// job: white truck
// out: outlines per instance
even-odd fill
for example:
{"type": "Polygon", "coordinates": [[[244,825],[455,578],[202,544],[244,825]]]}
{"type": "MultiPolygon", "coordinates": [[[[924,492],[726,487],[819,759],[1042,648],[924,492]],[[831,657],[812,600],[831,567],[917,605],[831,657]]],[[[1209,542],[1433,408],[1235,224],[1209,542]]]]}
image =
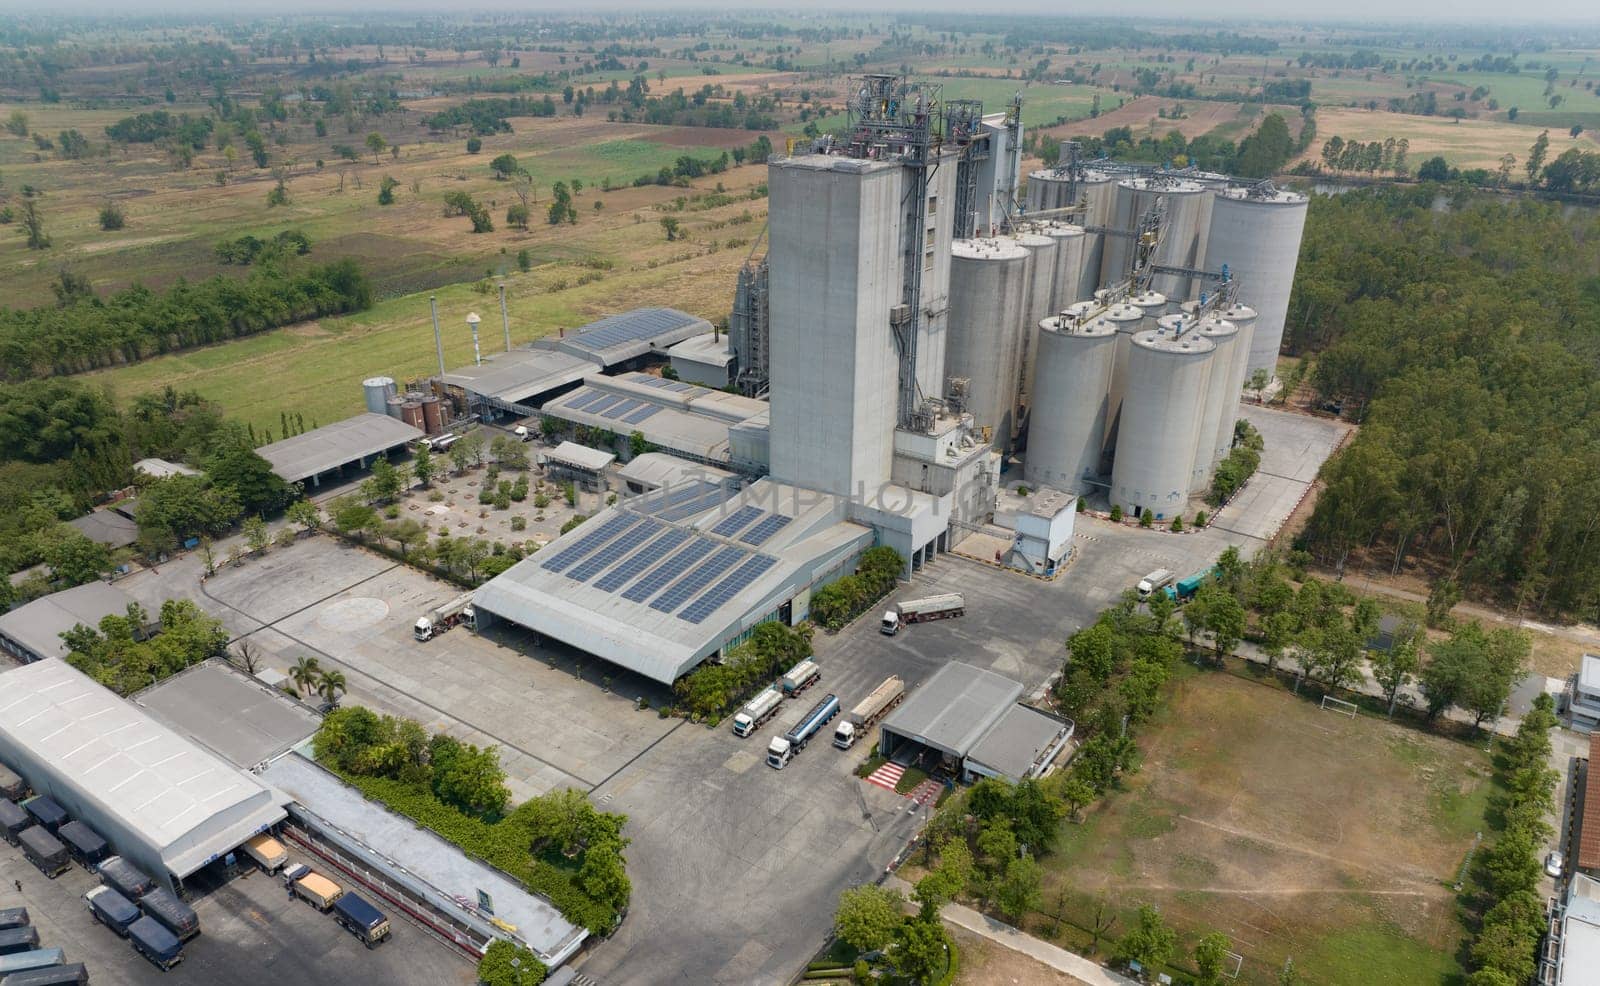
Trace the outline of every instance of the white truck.
{"type": "Polygon", "coordinates": [[[518,441],[526,443],[532,440],[533,434],[526,425],[518,425],[513,430],[512,434],[518,441]]]}
{"type": "Polygon", "coordinates": [[[853,746],[856,740],[903,700],[905,692],[903,680],[898,676],[889,676],[870,695],[855,706],[836,729],[833,745],[840,749],[848,749],[853,746]]]}
{"type": "Polygon", "coordinates": [[[820,679],[820,668],[815,661],[807,658],[798,663],[787,672],[781,680],[780,684],[783,695],[790,697],[799,695],[811,685],[820,679]]]}
{"type": "Polygon", "coordinates": [[[414,626],[414,638],[419,641],[426,641],[444,632],[452,626],[463,623],[472,629],[475,625],[475,612],[472,606],[473,593],[466,593],[445,604],[435,608],[418,618],[414,626]]]}
{"type": "Polygon", "coordinates": [[[1169,585],[1176,579],[1176,575],[1173,571],[1165,569],[1157,569],[1144,576],[1137,584],[1136,588],[1140,598],[1145,599],[1169,585]]]}
{"type": "Polygon", "coordinates": [[[887,635],[895,635],[902,625],[964,616],[964,597],[959,593],[948,593],[918,599],[904,600],[884,613],[880,632],[887,635]]]}
{"type": "Polygon", "coordinates": [[[733,717],[733,733],[740,737],[747,737],[779,711],[783,696],[778,689],[769,687],[756,696],[733,717]]]}

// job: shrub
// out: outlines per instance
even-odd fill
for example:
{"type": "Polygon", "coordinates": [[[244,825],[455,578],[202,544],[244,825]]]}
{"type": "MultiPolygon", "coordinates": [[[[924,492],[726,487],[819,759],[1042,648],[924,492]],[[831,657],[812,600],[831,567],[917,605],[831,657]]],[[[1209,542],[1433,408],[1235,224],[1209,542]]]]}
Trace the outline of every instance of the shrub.
{"type": "Polygon", "coordinates": [[[1180,516],[1175,517],[1170,526],[1170,530],[1175,533],[1183,531],[1184,527],[1181,515],[1180,516]]]}
{"type": "Polygon", "coordinates": [[[1078,497],[1076,504],[1076,513],[1085,513],[1087,508],[1086,502],[1082,497],[1078,497]]]}
{"type": "Polygon", "coordinates": [[[586,515],[575,515],[562,525],[560,532],[563,535],[578,527],[588,519],[586,515]]]}
{"type": "Polygon", "coordinates": [[[1115,504],[1111,507],[1110,514],[1110,520],[1114,522],[1120,522],[1123,518],[1123,512],[1120,505],[1115,504]]]}
{"type": "Polygon", "coordinates": [[[477,965],[477,982],[483,986],[537,986],[546,979],[548,971],[531,951],[514,945],[507,941],[496,939],[489,946],[477,965]],[[511,963],[517,959],[517,966],[511,963]]]}
{"type": "Polygon", "coordinates": [[[466,149],[469,154],[476,154],[480,152],[482,148],[482,140],[475,136],[469,138],[466,143],[466,149]]]}
{"type": "Polygon", "coordinates": [[[1205,528],[1207,521],[1207,514],[1205,510],[1200,510],[1195,514],[1194,521],[1195,528],[1205,528]]]}
{"type": "Polygon", "coordinates": [[[1146,510],[1141,513],[1139,520],[1139,527],[1147,529],[1153,527],[1154,514],[1148,510],[1146,510]]]}
{"type": "Polygon", "coordinates": [[[109,231],[122,230],[125,225],[125,215],[120,206],[113,202],[108,202],[99,210],[99,223],[103,231],[109,231]]]}

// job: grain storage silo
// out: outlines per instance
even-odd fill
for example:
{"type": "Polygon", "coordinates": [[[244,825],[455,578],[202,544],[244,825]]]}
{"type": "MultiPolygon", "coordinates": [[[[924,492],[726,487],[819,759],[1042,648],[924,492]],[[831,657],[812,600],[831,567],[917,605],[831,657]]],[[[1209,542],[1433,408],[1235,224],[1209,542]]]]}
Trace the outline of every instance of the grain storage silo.
{"type": "Polygon", "coordinates": [[[1042,231],[1056,240],[1055,273],[1049,311],[1053,314],[1082,297],[1077,293],[1082,270],[1086,236],[1082,227],[1063,223],[1052,223],[1042,231]]]}
{"type": "Polygon", "coordinates": [[[1237,325],[1212,313],[1201,318],[1195,331],[1203,338],[1212,342],[1216,348],[1209,362],[1205,399],[1199,427],[1196,434],[1190,488],[1191,494],[1202,494],[1209,488],[1217,457],[1215,446],[1216,438],[1221,430],[1221,423],[1226,417],[1230,433],[1238,404],[1238,390],[1230,386],[1235,361],[1242,338],[1237,325]]]}
{"type": "MultiPolygon", "coordinates": [[[[1231,364],[1228,377],[1228,391],[1231,403],[1219,421],[1212,451],[1212,469],[1228,453],[1232,445],[1234,426],[1238,416],[1238,406],[1245,381],[1249,375],[1248,364],[1254,324],[1257,318],[1255,310],[1245,305],[1235,303],[1219,313],[1221,317],[1237,327],[1238,335],[1231,354],[1231,364]]],[[[1220,364],[1212,373],[1221,372],[1220,364]]]]}
{"type": "Polygon", "coordinates": [[[1164,317],[1172,308],[1169,298],[1160,292],[1152,290],[1148,290],[1132,295],[1127,299],[1127,303],[1139,308],[1144,312],[1146,319],[1145,328],[1156,328],[1160,319],[1164,317]]]}
{"type": "Polygon", "coordinates": [[[1084,323],[1070,316],[1052,316],[1040,326],[1036,379],[1037,392],[1029,416],[1028,446],[1024,462],[1024,477],[1030,485],[1047,486],[1071,493],[1088,493],[1087,479],[1098,473],[1107,407],[1107,391],[1117,343],[1115,326],[1102,318],[1084,323]]]}
{"type": "Polygon", "coordinates": [[[1275,373],[1309,200],[1301,194],[1269,189],[1231,189],[1217,193],[1213,205],[1205,258],[1208,268],[1220,270],[1224,264],[1239,285],[1238,297],[1257,311],[1247,373],[1260,369],[1275,373]]]}
{"type": "Polygon", "coordinates": [[[1133,514],[1152,512],[1159,521],[1182,515],[1187,505],[1199,421],[1204,409],[1209,366],[1216,345],[1193,330],[1179,337],[1157,331],[1142,331],[1135,336],[1130,345],[1127,388],[1117,437],[1110,495],[1112,503],[1133,514]]]}
{"type": "Polygon", "coordinates": [[[1110,383],[1104,444],[1109,444],[1115,433],[1118,418],[1127,384],[1129,357],[1132,339],[1138,333],[1146,329],[1144,312],[1135,306],[1121,303],[1108,308],[1100,317],[1110,323],[1118,336],[1114,364],[1110,383]]]}
{"type": "Polygon", "coordinates": [[[1065,173],[1059,174],[1049,168],[1030,173],[1028,177],[1025,202],[1026,213],[1030,214],[1064,208],[1072,204],[1070,200],[1071,185],[1070,178],[1065,173]]]}
{"type": "Polygon", "coordinates": [[[1075,295],[1079,298],[1086,299],[1093,297],[1095,291],[1103,286],[1101,274],[1107,237],[1097,232],[1087,232],[1088,227],[1111,227],[1116,198],[1116,184],[1112,176],[1102,172],[1088,171],[1079,185],[1079,201],[1084,207],[1075,214],[1077,222],[1087,228],[1080,279],[1075,295]]]}
{"type": "Polygon", "coordinates": [[[427,395],[420,400],[424,423],[424,431],[429,435],[439,434],[443,429],[439,397],[432,395],[427,395]]]}
{"type": "Polygon", "coordinates": [[[1017,391],[1026,397],[1026,381],[1032,378],[1035,352],[1039,323],[1054,313],[1052,304],[1057,263],[1057,240],[1038,231],[1021,233],[1015,240],[1031,254],[1028,288],[1016,364],[1017,391]]]}
{"type": "Polygon", "coordinates": [[[1015,373],[1021,343],[1031,254],[1013,239],[956,240],[952,245],[950,304],[945,351],[945,377],[969,380],[966,407],[979,427],[989,429],[993,446],[1006,449],[1013,434],[1017,379],[1015,373]]]}
{"type": "MultiPolygon", "coordinates": [[[[1164,221],[1157,246],[1151,258],[1151,263],[1192,269],[1196,264],[1196,256],[1202,233],[1200,224],[1211,196],[1209,191],[1196,182],[1158,177],[1126,179],[1116,185],[1114,209],[1110,225],[1119,230],[1134,231],[1143,216],[1160,201],[1164,207],[1164,221]]],[[[1135,240],[1130,236],[1108,237],[1101,269],[1101,283],[1114,284],[1128,278],[1134,257],[1135,240]]],[[[1152,278],[1152,288],[1180,301],[1188,296],[1190,278],[1178,275],[1158,274],[1152,278]]]]}
{"type": "Polygon", "coordinates": [[[365,407],[369,413],[388,414],[389,400],[397,396],[397,386],[392,378],[380,376],[366,379],[363,384],[365,407]]]}

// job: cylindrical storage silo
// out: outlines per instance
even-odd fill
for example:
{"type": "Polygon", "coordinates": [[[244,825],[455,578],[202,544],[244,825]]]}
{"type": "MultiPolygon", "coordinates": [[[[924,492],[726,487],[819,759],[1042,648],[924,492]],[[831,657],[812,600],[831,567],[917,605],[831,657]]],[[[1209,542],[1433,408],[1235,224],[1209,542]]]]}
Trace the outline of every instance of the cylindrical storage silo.
{"type": "Polygon", "coordinates": [[[1181,515],[1186,508],[1198,426],[1204,407],[1209,364],[1215,345],[1192,331],[1178,338],[1155,331],[1144,331],[1135,336],[1130,347],[1127,388],[1116,445],[1110,501],[1132,515],[1151,511],[1159,521],[1181,515]]]}
{"type": "MultiPolygon", "coordinates": [[[[1077,221],[1085,227],[1107,227],[1111,225],[1115,202],[1115,182],[1111,175],[1094,171],[1086,172],[1080,186],[1078,201],[1084,206],[1076,215],[1077,221]]],[[[1095,291],[1104,286],[1101,277],[1106,240],[1103,234],[1086,230],[1086,234],[1080,279],[1075,295],[1079,298],[1086,299],[1093,297],[1095,291]]]]}
{"type": "MultiPolygon", "coordinates": [[[[1173,267],[1194,268],[1201,235],[1201,222],[1212,194],[1196,182],[1158,177],[1127,179],[1117,184],[1114,215],[1111,224],[1116,229],[1134,232],[1142,217],[1160,201],[1164,207],[1164,222],[1150,263],[1173,267]]],[[[1108,237],[1101,274],[1102,283],[1113,284],[1128,278],[1134,257],[1135,241],[1132,236],[1108,237]]],[[[1190,278],[1181,275],[1155,274],[1151,286],[1171,298],[1180,300],[1188,297],[1190,278]]]]}
{"type": "MultiPolygon", "coordinates": [[[[1248,306],[1236,303],[1221,312],[1220,316],[1238,327],[1238,336],[1231,354],[1228,374],[1230,402],[1218,423],[1218,430],[1214,440],[1212,469],[1230,451],[1244,384],[1249,374],[1248,365],[1254,324],[1258,314],[1248,306]]],[[[1220,364],[1213,372],[1221,372],[1220,364]]]]}
{"type": "Polygon", "coordinates": [[[1113,439],[1127,384],[1129,360],[1132,339],[1139,332],[1145,330],[1143,310],[1125,303],[1115,305],[1105,311],[1100,317],[1110,323],[1118,336],[1114,364],[1110,383],[1104,444],[1109,444],[1113,439]]]}
{"type": "Polygon", "coordinates": [[[1230,388],[1233,366],[1241,338],[1240,332],[1235,324],[1211,313],[1199,320],[1198,325],[1191,333],[1211,341],[1216,348],[1209,362],[1205,401],[1199,428],[1196,434],[1191,477],[1190,492],[1197,495],[1205,492],[1210,486],[1216,459],[1215,442],[1225,416],[1231,422],[1238,403],[1237,391],[1230,388]]]}
{"type": "Polygon", "coordinates": [[[989,429],[993,446],[1005,450],[1014,432],[1017,382],[1015,370],[1019,356],[1028,288],[1030,253],[1013,239],[957,240],[952,245],[951,282],[945,353],[945,377],[968,379],[966,407],[979,427],[989,429]]]}
{"type": "Polygon", "coordinates": [[[1262,368],[1275,375],[1309,199],[1302,195],[1286,191],[1254,192],[1248,189],[1231,189],[1217,193],[1213,205],[1206,251],[1207,268],[1220,270],[1224,264],[1238,285],[1238,299],[1257,310],[1247,374],[1262,368]]]}
{"type": "Polygon", "coordinates": [[[422,398],[421,405],[424,423],[424,431],[430,435],[439,434],[443,429],[439,399],[435,396],[429,395],[422,398]]]}
{"type": "Polygon", "coordinates": [[[405,423],[420,430],[426,431],[421,401],[407,400],[402,403],[401,414],[401,420],[405,423]]]}
{"type": "Polygon", "coordinates": [[[1061,223],[1054,223],[1044,230],[1045,234],[1056,240],[1055,271],[1050,307],[1051,314],[1055,314],[1081,297],[1077,292],[1081,275],[1085,242],[1084,230],[1078,226],[1061,223]]]}
{"type": "Polygon", "coordinates": [[[378,414],[388,414],[388,401],[397,395],[396,383],[392,378],[380,376],[366,379],[363,383],[365,405],[368,412],[378,414]]]}
{"type": "Polygon", "coordinates": [[[1025,312],[1016,364],[1018,393],[1026,401],[1027,393],[1027,381],[1032,378],[1039,323],[1054,313],[1051,306],[1054,292],[1054,279],[1057,267],[1056,258],[1057,240],[1040,232],[1026,232],[1015,238],[1031,255],[1029,280],[1025,312]]]}
{"type": "Polygon", "coordinates": [[[403,419],[402,409],[405,402],[402,398],[395,396],[387,399],[385,411],[388,416],[397,419],[403,419]]]}
{"type": "Polygon", "coordinates": [[[1101,318],[1084,324],[1071,317],[1055,316],[1045,320],[1040,327],[1036,379],[1037,392],[1029,416],[1028,446],[1024,462],[1024,477],[1029,484],[1047,486],[1075,494],[1086,493],[1090,485],[1084,480],[1097,474],[1102,453],[1110,376],[1118,338],[1113,324],[1101,318]]]}
{"type": "Polygon", "coordinates": [[[1028,177],[1025,202],[1027,214],[1031,214],[1065,208],[1072,204],[1069,199],[1070,181],[1066,174],[1058,174],[1049,169],[1033,171],[1028,177]]]}
{"type": "Polygon", "coordinates": [[[1144,312],[1146,319],[1145,328],[1153,329],[1157,327],[1159,320],[1172,310],[1172,306],[1167,296],[1158,291],[1148,290],[1131,296],[1127,299],[1127,303],[1136,306],[1144,312]]]}

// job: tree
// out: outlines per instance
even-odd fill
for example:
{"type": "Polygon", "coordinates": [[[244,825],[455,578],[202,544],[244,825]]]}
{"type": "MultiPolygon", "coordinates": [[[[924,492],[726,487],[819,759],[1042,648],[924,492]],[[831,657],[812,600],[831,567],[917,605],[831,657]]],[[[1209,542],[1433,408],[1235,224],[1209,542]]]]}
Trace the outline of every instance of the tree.
{"type": "Polygon", "coordinates": [[[379,155],[387,148],[388,144],[384,137],[379,133],[375,131],[368,134],[365,140],[365,145],[373,155],[375,165],[379,164],[379,155]]]}
{"type": "Polygon", "coordinates": [[[72,586],[80,585],[95,580],[111,568],[111,555],[107,547],[94,541],[76,529],[66,524],[57,524],[47,537],[40,536],[43,559],[50,567],[54,576],[72,586]]]}
{"type": "Polygon", "coordinates": [[[241,640],[232,648],[230,661],[246,673],[254,675],[260,667],[260,651],[250,640],[241,640]]]}
{"type": "Polygon", "coordinates": [[[1548,152],[1549,144],[1549,137],[1548,130],[1544,130],[1539,136],[1531,147],[1525,166],[1530,184],[1537,184],[1548,152]]]}
{"type": "Polygon", "coordinates": [[[997,884],[994,895],[995,901],[1001,912],[1015,923],[1020,923],[1027,913],[1038,908],[1041,901],[1042,867],[1030,856],[1024,855],[1009,862],[997,884]]]}
{"type": "Polygon", "coordinates": [[[433,778],[434,791],[442,800],[468,814],[487,819],[496,819],[503,814],[509,802],[510,794],[504,783],[504,773],[499,763],[498,752],[494,747],[479,748],[475,745],[458,743],[449,756],[442,759],[435,751],[433,778]]]}
{"type": "Polygon", "coordinates": [[[253,552],[259,552],[265,549],[271,540],[265,521],[258,515],[250,515],[244,519],[242,527],[248,549],[253,552]]]}
{"type": "Polygon", "coordinates": [[[290,504],[286,511],[286,516],[289,521],[302,527],[306,531],[310,533],[321,529],[323,519],[321,511],[317,504],[308,499],[302,499],[290,504]]]}
{"type": "Polygon", "coordinates": [[[467,153],[472,154],[478,154],[482,148],[482,140],[475,136],[468,138],[465,145],[467,153]]]}
{"type": "Polygon", "coordinates": [[[423,488],[427,488],[436,468],[430,448],[424,445],[418,447],[411,464],[411,470],[412,474],[423,488]]]}
{"type": "Polygon", "coordinates": [[[509,153],[504,153],[491,160],[490,167],[495,179],[502,181],[507,180],[520,169],[519,165],[515,156],[509,153]]]}
{"type": "Polygon", "coordinates": [[[347,688],[346,677],[342,672],[335,670],[321,672],[316,684],[317,692],[327,703],[336,705],[340,696],[346,692],[347,688]]]}
{"type": "Polygon", "coordinates": [[[530,217],[528,207],[520,203],[511,203],[506,210],[506,222],[509,227],[524,230],[528,229],[530,217]]]}
{"type": "Polygon", "coordinates": [[[1137,962],[1149,974],[1153,974],[1168,963],[1173,954],[1177,939],[1176,933],[1166,925],[1159,912],[1153,907],[1145,905],[1139,908],[1135,927],[1129,930],[1118,943],[1117,950],[1118,957],[1125,962],[1137,962]]]}
{"type": "Polygon", "coordinates": [[[105,231],[114,231],[123,229],[125,225],[125,215],[121,207],[114,202],[107,201],[101,208],[98,215],[100,227],[105,231]]]}
{"type": "Polygon", "coordinates": [[[381,178],[377,201],[380,206],[392,205],[395,201],[394,190],[400,183],[391,176],[386,174],[381,178]]]}
{"type": "MultiPolygon", "coordinates": [[[[1213,594],[1206,609],[1205,626],[1212,635],[1214,649],[1219,661],[1231,656],[1244,636],[1246,627],[1246,613],[1237,596],[1232,592],[1220,590],[1213,594]]],[[[1205,586],[1201,592],[1213,586],[1205,586]]]]}
{"type": "Polygon", "coordinates": [[[235,430],[219,439],[213,452],[204,459],[202,464],[207,475],[218,490],[231,493],[245,513],[271,514],[286,507],[296,495],[295,490],[273,471],[269,463],[250,447],[248,441],[235,430]]]}
{"type": "Polygon", "coordinates": [[[546,979],[548,971],[532,952],[502,939],[493,939],[477,964],[476,982],[484,986],[537,986],[546,979]]]}
{"type": "Polygon", "coordinates": [[[901,909],[904,900],[899,893],[879,886],[868,884],[847,889],[840,896],[835,918],[835,927],[838,938],[861,952],[878,950],[888,945],[904,919],[901,909]]]}
{"type": "Polygon", "coordinates": [[[1069,816],[1076,822],[1080,819],[1082,809],[1095,801],[1095,792],[1092,786],[1076,775],[1069,775],[1061,785],[1060,792],[1069,812],[1069,816]]]}
{"type": "Polygon", "coordinates": [[[919,903],[923,916],[936,915],[943,905],[955,899],[966,887],[971,877],[973,866],[972,855],[963,837],[955,836],[942,841],[939,848],[939,864],[922,877],[914,887],[912,896],[919,903]]]}
{"type": "Polygon", "coordinates": [[[316,687],[321,678],[321,669],[317,657],[301,656],[289,672],[289,678],[296,685],[297,693],[303,695],[316,687]]]}
{"type": "Polygon", "coordinates": [[[459,473],[464,471],[472,461],[473,457],[472,453],[466,442],[466,438],[451,444],[446,453],[454,472],[459,473]]]}
{"type": "Polygon", "coordinates": [[[26,113],[20,110],[13,110],[7,119],[5,126],[6,131],[17,137],[27,137],[29,133],[29,119],[26,113]]]}
{"type": "Polygon", "coordinates": [[[1211,932],[1200,939],[1194,948],[1193,959],[1197,971],[1196,986],[1221,986],[1224,978],[1224,964],[1231,949],[1231,940],[1221,932],[1211,932]]]}
{"type": "Polygon", "coordinates": [[[1450,169],[1447,161],[1441,156],[1436,155],[1423,162],[1419,168],[1417,174],[1418,179],[1422,181],[1443,182],[1450,180],[1450,169]]]}
{"type": "Polygon", "coordinates": [[[367,534],[376,528],[379,522],[377,512],[368,504],[353,496],[347,495],[336,500],[330,505],[332,521],[336,529],[342,534],[364,540],[367,534]]]}
{"type": "Polygon", "coordinates": [[[401,478],[397,469],[386,457],[380,456],[373,461],[368,479],[362,482],[361,487],[362,495],[371,502],[384,503],[391,500],[401,492],[401,478]]]}
{"type": "Polygon", "coordinates": [[[30,195],[24,195],[19,205],[18,220],[25,235],[28,249],[41,250],[49,248],[51,244],[50,238],[45,231],[42,217],[39,212],[36,198],[30,195]]]}
{"type": "Polygon", "coordinates": [[[683,237],[680,221],[675,217],[664,217],[659,220],[661,226],[665,233],[667,242],[672,242],[683,237]]]}
{"type": "Polygon", "coordinates": [[[941,922],[936,919],[926,920],[919,917],[903,922],[896,931],[893,958],[897,970],[913,983],[932,984],[948,969],[950,941],[941,922]]]}
{"type": "Polygon", "coordinates": [[[474,465],[482,465],[485,458],[485,442],[481,433],[473,432],[460,439],[452,448],[461,447],[474,465]]]}

